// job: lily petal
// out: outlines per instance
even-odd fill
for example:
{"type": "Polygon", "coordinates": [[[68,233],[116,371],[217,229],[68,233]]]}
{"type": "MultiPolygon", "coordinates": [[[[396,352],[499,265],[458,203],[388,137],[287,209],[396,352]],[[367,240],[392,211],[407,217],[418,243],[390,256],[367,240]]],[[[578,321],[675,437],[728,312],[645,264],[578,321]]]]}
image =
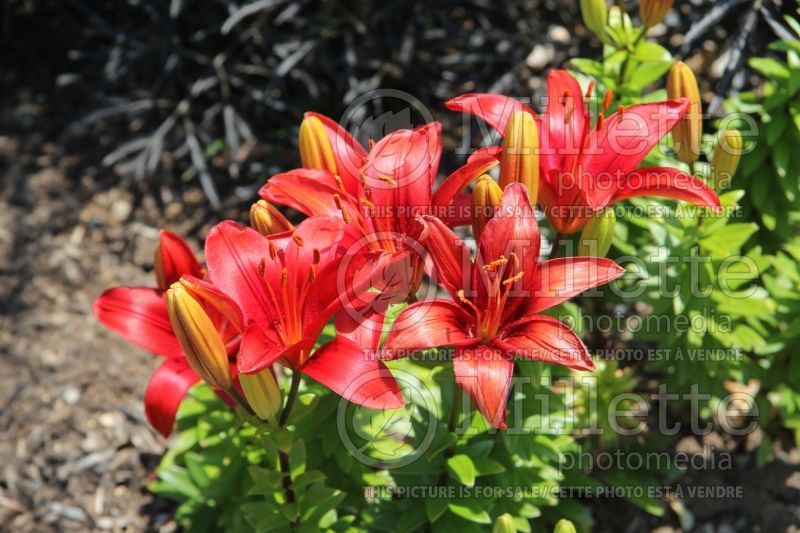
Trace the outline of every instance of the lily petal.
{"type": "Polygon", "coordinates": [[[160,230],[159,244],[155,252],[154,267],[158,288],[165,291],[173,283],[177,281],[184,275],[191,275],[197,277],[203,277],[204,271],[190,246],[178,235],[167,230],[160,230]]]}
{"type": "MultiPolygon", "coordinates": [[[[233,299],[238,304],[244,318],[244,322],[255,321],[261,324],[271,323],[272,318],[277,311],[273,303],[266,297],[268,293],[264,284],[268,282],[267,276],[280,276],[274,269],[266,269],[263,277],[259,272],[259,262],[270,260],[269,249],[269,240],[254,230],[231,221],[224,221],[211,229],[207,237],[205,247],[205,255],[211,283],[233,299]]],[[[272,280],[273,284],[278,285],[280,281],[272,280]]]]}
{"type": "Polygon", "coordinates": [[[402,358],[425,349],[444,346],[454,346],[472,344],[478,342],[469,333],[471,319],[461,307],[450,301],[439,299],[419,302],[410,305],[402,311],[395,321],[384,345],[383,359],[393,359],[402,358]]]}
{"type": "Polygon", "coordinates": [[[427,216],[419,219],[423,227],[420,239],[428,251],[430,259],[435,267],[435,280],[447,290],[454,299],[458,299],[457,291],[469,286],[466,272],[464,267],[469,264],[469,250],[465,243],[437,217],[427,216]]]}
{"type": "Polygon", "coordinates": [[[644,196],[655,197],[663,197],[686,201],[699,206],[720,207],[720,200],[716,193],[705,184],[702,180],[673,168],[665,167],[644,167],[630,173],[615,193],[611,200],[612,203],[628,198],[644,196]]]}
{"type": "Polygon", "coordinates": [[[678,122],[688,109],[689,103],[688,99],[681,99],[635,105],[613,114],[606,120],[600,130],[593,130],[589,143],[591,150],[587,155],[583,165],[584,173],[602,182],[608,179],[614,180],[618,176],[624,176],[633,171],[651,150],[678,122]]]}
{"type": "Polygon", "coordinates": [[[439,161],[441,154],[441,125],[437,122],[411,130],[398,130],[391,133],[376,143],[367,156],[361,169],[366,188],[370,191],[370,200],[377,208],[371,218],[379,220],[379,227],[405,234],[417,229],[415,222],[417,216],[428,212],[432,199],[432,187],[437,174],[439,161]]]}
{"type": "MultiPolygon", "coordinates": [[[[486,273],[482,267],[503,257],[509,262],[499,267],[494,275],[507,277],[512,274],[506,274],[513,253],[518,259],[514,274],[524,272],[520,283],[523,288],[529,287],[537,268],[540,248],[540,234],[534,212],[530,204],[528,194],[523,184],[513,183],[506,187],[499,210],[485,226],[480,238],[479,247],[479,255],[476,259],[473,271],[480,281],[476,281],[480,302],[484,302],[487,292],[486,273]]],[[[514,298],[513,301],[520,302],[521,298],[514,298]]],[[[479,303],[479,308],[484,304],[479,303]]]]}
{"type": "Polygon", "coordinates": [[[548,93],[547,113],[541,122],[542,132],[540,136],[540,154],[541,166],[546,171],[553,168],[561,169],[569,167],[563,163],[565,159],[576,156],[580,147],[581,138],[586,120],[586,110],[583,100],[583,93],[577,80],[565,70],[556,70],[549,72],[547,81],[548,93]]]}
{"type": "Polygon", "coordinates": [[[237,363],[237,370],[244,374],[253,374],[259,372],[275,362],[279,362],[291,367],[295,356],[303,350],[311,350],[316,339],[309,338],[288,346],[283,344],[275,330],[265,328],[256,324],[251,324],[245,331],[242,336],[237,363]]]}
{"type": "Polygon", "coordinates": [[[106,290],[94,302],[93,311],[98,320],[110,329],[118,333],[130,342],[150,352],[172,358],[183,357],[183,353],[171,325],[162,291],[148,287],[130,287],[120,286],[106,290]]]}
{"type": "Polygon", "coordinates": [[[366,154],[365,150],[348,132],[332,119],[321,114],[313,112],[307,112],[304,116],[313,116],[319,119],[323,124],[331,146],[338,171],[348,193],[357,197],[360,184],[359,177],[359,169],[366,154]]]}
{"type": "Polygon", "coordinates": [[[193,385],[200,381],[200,377],[190,368],[185,358],[166,359],[155,371],[151,377],[144,395],[145,414],[150,425],[166,438],[172,433],[178,409],[182,401],[193,385]]]}
{"type": "MultiPolygon", "coordinates": [[[[341,217],[341,211],[336,204],[335,195],[339,196],[341,201],[349,201],[349,195],[343,193],[332,174],[326,170],[296,169],[289,172],[273,175],[259,191],[259,196],[270,202],[287,206],[309,216],[318,215],[329,215],[341,217]]],[[[348,213],[352,216],[356,215],[355,208],[348,203],[347,207],[348,213]]]]}
{"type": "Polygon", "coordinates": [[[498,94],[478,93],[468,93],[449,100],[444,104],[448,109],[472,114],[478,116],[495,129],[502,135],[504,135],[507,124],[512,114],[517,111],[525,111],[537,118],[536,114],[531,108],[515,99],[498,94]]]}
{"type": "Polygon", "coordinates": [[[455,378],[459,386],[468,393],[473,403],[480,411],[493,427],[506,430],[506,407],[513,367],[513,362],[498,349],[484,345],[479,345],[474,347],[456,348],[453,361],[455,378]]]}
{"type": "Polygon", "coordinates": [[[433,197],[433,205],[444,207],[450,206],[458,193],[462,192],[467,185],[498,164],[497,158],[489,156],[472,159],[455,171],[442,181],[433,197]]]}
{"type": "Polygon", "coordinates": [[[385,364],[372,354],[343,336],[337,336],[335,339],[319,348],[308,362],[302,367],[301,371],[351,402],[373,409],[389,409],[403,407],[403,399],[399,387],[385,364]]]}
{"type": "Polygon", "coordinates": [[[540,312],[570,299],[587,290],[607,283],[623,275],[625,271],[610,259],[593,257],[568,257],[550,260],[540,263],[531,287],[531,297],[528,306],[525,310],[526,315],[540,312]]]}
{"type": "Polygon", "coordinates": [[[578,370],[594,370],[594,363],[586,347],[574,331],[565,324],[554,318],[543,315],[538,315],[520,321],[505,332],[501,338],[494,341],[498,346],[518,356],[538,361],[562,365],[578,370]]]}

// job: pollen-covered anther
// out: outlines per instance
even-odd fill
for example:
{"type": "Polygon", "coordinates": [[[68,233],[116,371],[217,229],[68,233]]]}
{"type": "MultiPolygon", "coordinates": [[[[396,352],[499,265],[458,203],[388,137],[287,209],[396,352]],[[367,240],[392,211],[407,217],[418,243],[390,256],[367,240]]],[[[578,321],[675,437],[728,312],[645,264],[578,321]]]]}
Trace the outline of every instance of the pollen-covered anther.
{"type": "Polygon", "coordinates": [[[334,174],[334,178],[341,193],[345,193],[346,191],[343,180],[341,178],[338,174],[334,174]]]}
{"type": "Polygon", "coordinates": [[[270,257],[270,259],[274,261],[276,259],[277,253],[276,248],[273,242],[271,240],[268,244],[268,248],[270,257]]]}
{"type": "Polygon", "coordinates": [[[496,271],[499,267],[508,263],[508,259],[502,256],[500,258],[489,263],[483,267],[485,271],[490,272],[496,271]]]}
{"type": "Polygon", "coordinates": [[[611,103],[613,99],[613,93],[610,89],[606,89],[604,98],[604,102],[602,110],[602,112],[604,112],[609,108],[611,103]]]}
{"type": "Polygon", "coordinates": [[[587,90],[584,97],[588,99],[592,97],[593,91],[595,85],[595,81],[594,80],[590,80],[587,90]]]}
{"type": "Polygon", "coordinates": [[[524,276],[524,271],[521,271],[503,281],[504,286],[509,286],[513,284],[524,276]]]}
{"type": "Polygon", "coordinates": [[[297,245],[302,247],[303,245],[304,247],[304,241],[302,237],[298,234],[296,233],[292,235],[292,238],[297,245]]]}
{"type": "Polygon", "coordinates": [[[379,175],[378,174],[377,179],[388,184],[393,187],[397,186],[397,182],[392,177],[385,175],[379,175]]]}
{"type": "Polygon", "coordinates": [[[596,128],[598,131],[601,130],[604,124],[605,119],[604,115],[600,114],[597,116],[596,128]]]}
{"type": "Polygon", "coordinates": [[[319,249],[318,248],[314,248],[312,252],[312,264],[316,265],[320,262],[321,258],[321,254],[319,249]]]}
{"type": "Polygon", "coordinates": [[[350,217],[343,205],[341,198],[339,194],[334,194],[333,196],[334,202],[338,210],[341,212],[343,220],[346,224],[350,224],[350,217]]]}
{"type": "Polygon", "coordinates": [[[261,258],[259,261],[258,266],[258,270],[259,276],[264,276],[265,270],[265,262],[266,264],[265,258],[261,258]]]}

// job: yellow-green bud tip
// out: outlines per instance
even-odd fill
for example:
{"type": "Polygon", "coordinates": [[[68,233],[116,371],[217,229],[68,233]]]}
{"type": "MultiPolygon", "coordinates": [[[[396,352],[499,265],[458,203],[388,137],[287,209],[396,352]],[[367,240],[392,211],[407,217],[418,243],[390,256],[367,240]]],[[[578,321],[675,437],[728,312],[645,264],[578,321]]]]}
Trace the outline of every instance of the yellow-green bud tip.
{"type": "Polygon", "coordinates": [[[240,374],[239,379],[246,398],[252,409],[258,417],[264,420],[268,420],[277,414],[281,406],[281,391],[277,383],[271,368],[268,367],[260,372],[250,375],[240,374]]]}
{"type": "Polygon", "coordinates": [[[268,236],[292,230],[293,226],[277,208],[265,200],[260,200],[252,205],[249,213],[251,227],[263,235],[268,236]]]}
{"type": "Polygon", "coordinates": [[[476,240],[479,240],[484,227],[493,216],[496,210],[501,204],[503,192],[499,185],[488,175],[484,174],[479,178],[475,187],[472,193],[472,219],[473,235],[476,240]]]}
{"type": "Polygon", "coordinates": [[[302,167],[307,169],[326,170],[334,174],[338,173],[334,155],[330,141],[325,130],[325,126],[320,119],[312,115],[307,115],[301,123],[299,131],[299,147],[302,167]]]}
{"type": "Polygon", "coordinates": [[[517,531],[516,527],[513,522],[513,519],[511,515],[507,513],[499,516],[495,521],[493,525],[492,533],[516,533],[517,531]]]}
{"type": "Polygon", "coordinates": [[[730,182],[737,169],[742,153],[742,138],[741,133],[737,130],[724,130],[719,132],[718,139],[718,143],[712,155],[711,168],[714,189],[719,192],[730,188],[730,182]]]}
{"type": "Polygon", "coordinates": [[[594,214],[585,225],[583,229],[579,240],[577,252],[578,256],[585,256],[604,257],[607,253],[612,243],[614,230],[616,221],[616,217],[613,208],[607,208],[594,214]]]}
{"type": "Polygon", "coordinates": [[[585,25],[591,31],[603,42],[605,36],[604,34],[608,16],[608,12],[606,0],[580,0],[580,5],[582,17],[585,25]]]}
{"type": "Polygon", "coordinates": [[[687,98],[690,104],[688,111],[673,129],[672,134],[679,160],[691,165],[699,157],[702,132],[702,104],[698,84],[693,72],[684,62],[678,61],[671,67],[667,79],[667,91],[670,99],[687,98]]]}
{"type": "Polygon", "coordinates": [[[507,125],[500,162],[499,180],[501,188],[505,189],[506,186],[512,183],[521,183],[527,187],[532,206],[537,202],[539,181],[539,146],[538,129],[532,114],[522,111],[518,111],[513,113],[507,125]]]}
{"type": "Polygon", "coordinates": [[[573,523],[566,519],[560,519],[557,523],[552,533],[576,533],[576,529],[573,523]]]}
{"type": "Polygon", "coordinates": [[[180,282],[172,284],[166,295],[167,308],[173,330],[182,348],[190,366],[199,376],[211,385],[219,389],[226,390],[230,388],[232,383],[232,378],[226,350],[223,342],[214,324],[198,301],[193,298],[180,282]]]}

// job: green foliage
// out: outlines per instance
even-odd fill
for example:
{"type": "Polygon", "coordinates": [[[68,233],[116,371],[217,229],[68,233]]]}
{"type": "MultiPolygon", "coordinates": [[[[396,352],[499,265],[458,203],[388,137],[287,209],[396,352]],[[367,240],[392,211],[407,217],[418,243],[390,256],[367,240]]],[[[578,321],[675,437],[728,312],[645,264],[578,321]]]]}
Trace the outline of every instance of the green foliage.
{"type": "Polygon", "coordinates": [[[760,222],[762,227],[758,240],[771,252],[777,251],[783,243],[792,238],[800,224],[800,160],[794,156],[800,148],[800,34],[796,40],[778,40],[770,46],[780,57],[751,58],[748,63],[752,69],[764,76],[765,81],[758,91],[747,92],[730,98],[725,105],[726,111],[732,115],[731,126],[741,130],[744,140],[748,141],[734,185],[748,191],[743,203],[745,217],[760,222]]]}

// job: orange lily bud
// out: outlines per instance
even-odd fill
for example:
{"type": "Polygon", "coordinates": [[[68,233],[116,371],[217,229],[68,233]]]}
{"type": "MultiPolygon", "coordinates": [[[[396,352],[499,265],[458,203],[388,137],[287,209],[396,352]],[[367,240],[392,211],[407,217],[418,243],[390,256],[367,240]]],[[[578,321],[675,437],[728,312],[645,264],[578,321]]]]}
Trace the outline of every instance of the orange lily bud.
{"type": "Polygon", "coordinates": [[[639,10],[641,19],[647,28],[651,27],[661,22],[671,8],[675,0],[640,0],[639,10]]]}
{"type": "Polygon", "coordinates": [[[719,138],[718,143],[712,155],[711,167],[713,184],[713,188],[717,191],[721,191],[727,189],[740,161],[742,150],[742,138],[741,133],[737,130],[725,130],[719,132],[719,138]]]}
{"type": "Polygon", "coordinates": [[[580,0],[580,7],[583,20],[587,28],[591,31],[602,41],[605,36],[605,27],[607,22],[608,14],[606,0],[580,0]]]}
{"type": "Polygon", "coordinates": [[[305,117],[300,126],[299,135],[299,145],[302,167],[307,169],[326,170],[334,174],[338,174],[337,168],[334,155],[330,141],[325,131],[324,125],[319,118],[310,115],[305,117]]]}
{"type": "Polygon", "coordinates": [[[672,130],[672,135],[678,151],[678,158],[687,164],[691,164],[699,158],[700,144],[702,133],[702,107],[699,89],[694,73],[684,62],[678,61],[671,67],[667,79],[667,91],[670,99],[687,98],[690,103],[689,111],[672,130]]]}
{"type": "Polygon", "coordinates": [[[277,383],[271,367],[265,369],[255,374],[239,374],[239,379],[246,398],[250,406],[257,416],[263,420],[267,420],[276,415],[282,404],[281,391],[277,383]]]}
{"type": "Polygon", "coordinates": [[[476,241],[479,240],[484,227],[492,217],[496,209],[500,206],[502,199],[502,190],[496,182],[488,175],[484,174],[479,178],[475,187],[472,193],[472,204],[473,208],[472,217],[472,221],[473,235],[476,241]]]}
{"type": "Polygon", "coordinates": [[[181,283],[177,282],[171,286],[166,295],[167,309],[174,332],[192,369],[204,380],[214,387],[225,390],[230,389],[232,382],[232,378],[226,350],[223,342],[213,323],[200,304],[189,293],[181,283]]]}
{"type": "Polygon", "coordinates": [[[499,181],[501,188],[505,189],[507,185],[517,182],[526,186],[532,205],[536,203],[538,194],[539,172],[539,158],[538,154],[539,144],[537,125],[532,115],[523,111],[517,111],[512,114],[507,126],[500,163],[499,181]]]}
{"type": "Polygon", "coordinates": [[[578,256],[585,256],[604,257],[607,253],[611,245],[616,221],[616,217],[613,208],[607,208],[594,214],[584,227],[581,234],[578,245],[577,252],[578,256]]]}
{"type": "Polygon", "coordinates": [[[292,230],[293,226],[277,208],[265,200],[260,200],[250,206],[250,221],[251,227],[258,231],[261,235],[267,236],[292,230]]]}

